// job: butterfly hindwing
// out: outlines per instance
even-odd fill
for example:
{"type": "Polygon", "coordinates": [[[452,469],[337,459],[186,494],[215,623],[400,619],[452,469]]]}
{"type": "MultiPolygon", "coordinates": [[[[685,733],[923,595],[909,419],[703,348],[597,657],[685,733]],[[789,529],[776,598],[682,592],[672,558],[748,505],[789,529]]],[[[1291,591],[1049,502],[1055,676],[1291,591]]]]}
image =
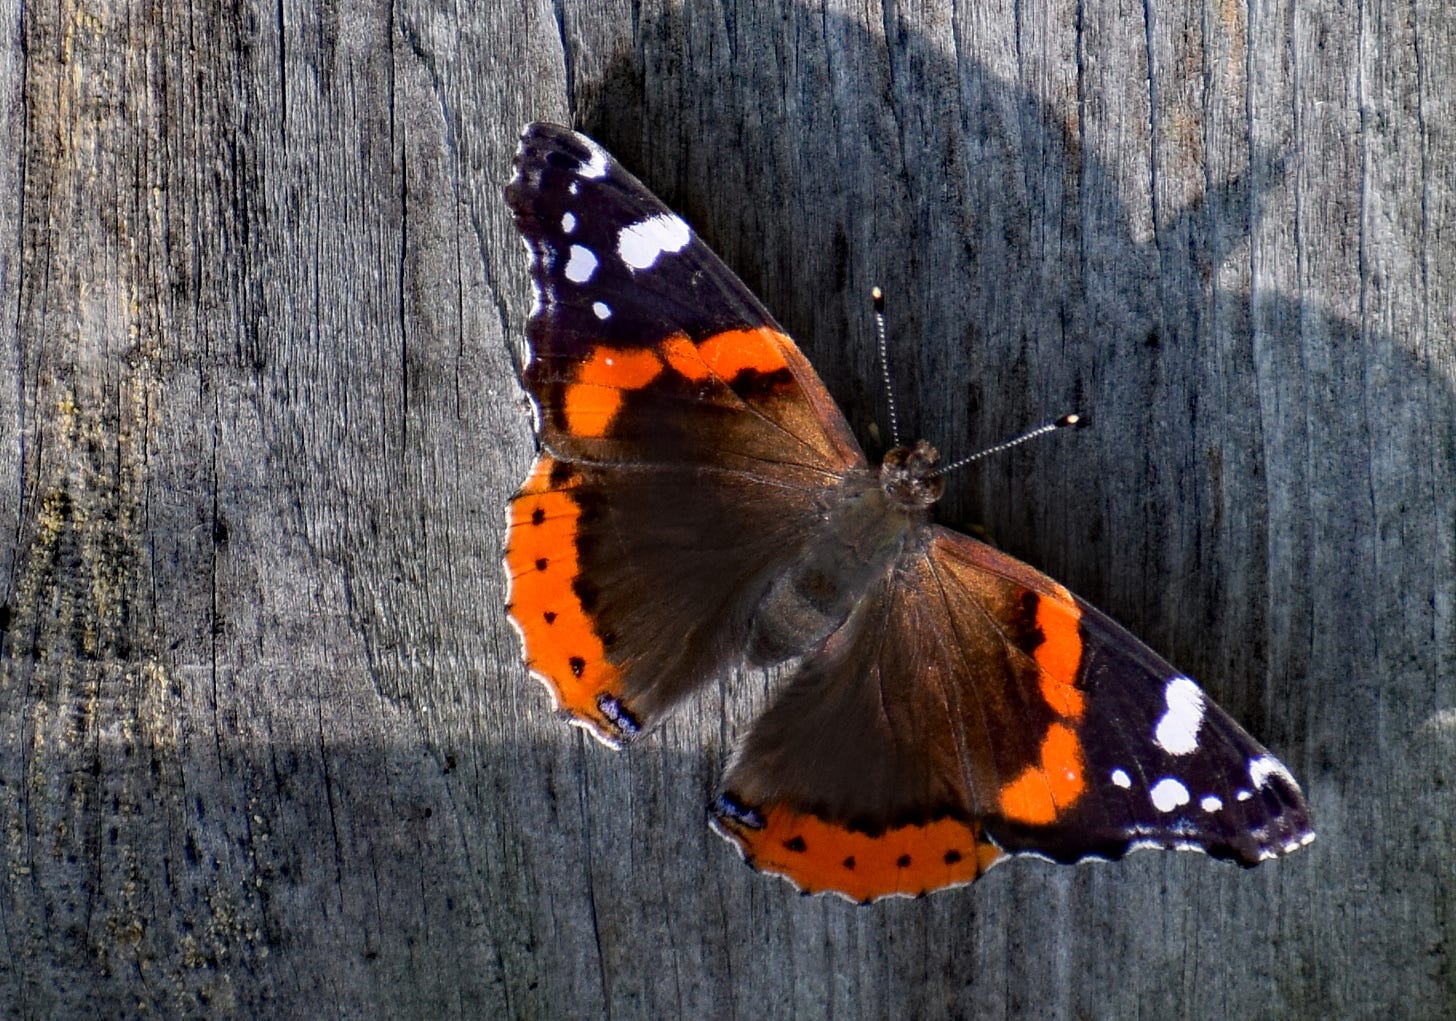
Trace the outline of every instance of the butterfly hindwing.
{"type": "Polygon", "coordinates": [[[714,812],[714,828],[737,843],[747,859],[758,869],[785,875],[806,892],[834,891],[860,901],[890,894],[912,895],[972,881],[1000,855],[982,833],[974,791],[994,784],[990,753],[1031,755],[1030,727],[1008,731],[998,746],[982,727],[952,730],[948,725],[965,706],[957,705],[959,688],[950,682],[968,664],[992,672],[1006,665],[1000,648],[987,643],[992,660],[955,648],[927,562],[922,556],[899,578],[886,578],[862,600],[844,624],[803,660],[773,702],[753,723],[730,762],[714,812]]]}

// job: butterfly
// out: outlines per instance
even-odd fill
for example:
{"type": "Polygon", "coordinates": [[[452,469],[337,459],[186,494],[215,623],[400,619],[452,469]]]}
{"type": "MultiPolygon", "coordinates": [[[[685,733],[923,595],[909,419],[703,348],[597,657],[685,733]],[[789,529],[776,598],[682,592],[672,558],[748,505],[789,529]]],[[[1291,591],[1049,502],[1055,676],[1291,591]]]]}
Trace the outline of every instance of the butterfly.
{"type": "Polygon", "coordinates": [[[1248,866],[1296,850],[1314,839],[1307,805],[1290,771],[1182,675],[1116,623],[1034,568],[930,519],[944,484],[937,451],[924,441],[891,450],[873,467],[810,363],[759,302],[688,226],[592,140],[566,128],[539,122],[525,128],[505,196],[528,251],[535,293],[521,380],[534,405],[538,458],[509,507],[507,611],[522,640],[526,663],[566,718],[613,748],[641,739],[694,692],[738,666],[790,663],[789,677],[732,754],[709,820],[758,869],[784,876],[805,892],[831,891],[860,902],[966,884],[1009,855],[1036,854],[1063,863],[1146,848],[1194,849],[1248,866]]]}

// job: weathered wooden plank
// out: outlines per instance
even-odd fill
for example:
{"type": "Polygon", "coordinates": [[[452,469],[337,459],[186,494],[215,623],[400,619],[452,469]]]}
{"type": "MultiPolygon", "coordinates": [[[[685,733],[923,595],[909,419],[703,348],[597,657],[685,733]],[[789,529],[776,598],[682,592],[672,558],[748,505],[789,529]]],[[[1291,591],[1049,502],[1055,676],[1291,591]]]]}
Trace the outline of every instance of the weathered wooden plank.
{"type": "Polygon", "coordinates": [[[0,300],[4,306],[0,513],[0,785],[0,1006],[6,1016],[822,1017],[1446,1017],[1455,1003],[1452,819],[1456,819],[1456,236],[1456,16],[1442,4],[917,3],[887,5],[631,4],[187,8],[142,4],[0,5],[9,45],[0,64],[0,196],[0,300]],[[1193,856],[1140,855],[1118,865],[1007,864],[971,889],[868,908],[808,898],[748,871],[701,823],[724,755],[773,682],[754,673],[728,679],[632,752],[613,755],[552,720],[501,613],[501,507],[530,462],[529,421],[511,367],[530,299],[523,258],[499,195],[521,123],[545,116],[589,129],[698,226],[798,338],[868,445],[885,417],[865,296],[872,282],[886,288],[903,416],[949,451],[967,451],[1062,410],[1090,409],[1097,425],[963,473],[942,507],[1100,604],[1190,672],[1296,769],[1322,832],[1310,851],[1249,873],[1193,856]]]}
{"type": "MultiPolygon", "coordinates": [[[[21,99],[25,82],[22,54],[18,39],[19,17],[16,3],[0,3],[0,25],[5,25],[4,44],[0,51],[0,145],[9,153],[20,152],[25,128],[21,99]]],[[[21,199],[23,178],[18,160],[0,165],[0,239],[0,301],[6,309],[18,307],[21,248],[21,199]]],[[[0,443],[4,444],[0,459],[7,471],[16,472],[20,464],[22,397],[20,386],[0,386],[0,443]]],[[[20,531],[21,494],[19,485],[0,486],[0,532],[15,536],[20,531]]],[[[12,337],[4,343],[0,373],[7,379],[20,379],[19,346],[12,337]]],[[[13,590],[15,563],[13,555],[0,561],[0,580],[6,592],[13,590]]]]}

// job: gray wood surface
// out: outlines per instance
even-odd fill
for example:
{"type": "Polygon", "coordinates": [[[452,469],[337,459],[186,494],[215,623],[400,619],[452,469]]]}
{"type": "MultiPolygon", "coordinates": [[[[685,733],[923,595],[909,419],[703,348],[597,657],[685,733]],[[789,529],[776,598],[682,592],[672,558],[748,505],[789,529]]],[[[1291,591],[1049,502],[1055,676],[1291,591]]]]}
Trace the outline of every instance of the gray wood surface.
{"type": "Polygon", "coordinates": [[[0,588],[0,1017],[1444,1018],[1456,1008],[1456,17],[1442,0],[841,4],[686,3],[30,4],[0,0],[0,588]],[[865,293],[885,287],[903,413],[947,453],[966,452],[1068,409],[1091,411],[1097,427],[1037,444],[955,477],[941,517],[987,533],[1120,619],[1181,667],[1290,764],[1309,793],[1321,838],[1305,853],[1249,872],[1189,854],[1069,868],[1013,861],[969,889],[860,909],[753,874],[703,823],[725,752],[770,682],[756,673],[728,679],[632,752],[614,755],[553,720],[501,611],[503,506],[532,458],[528,416],[512,370],[530,300],[524,257],[500,197],[520,124],[571,119],[595,135],[696,225],[799,339],[867,444],[884,416],[865,293]]]}

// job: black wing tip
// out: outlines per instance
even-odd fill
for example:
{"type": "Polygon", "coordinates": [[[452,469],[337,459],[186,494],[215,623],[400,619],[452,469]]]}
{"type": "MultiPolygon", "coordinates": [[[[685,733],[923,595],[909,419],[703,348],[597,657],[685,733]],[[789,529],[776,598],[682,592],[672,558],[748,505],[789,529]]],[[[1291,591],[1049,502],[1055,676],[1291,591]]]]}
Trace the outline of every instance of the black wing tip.
{"type": "Polygon", "coordinates": [[[589,137],[562,125],[538,120],[521,128],[521,139],[513,158],[513,175],[504,189],[504,197],[514,216],[517,228],[530,244],[539,244],[562,213],[570,210],[567,205],[580,187],[598,187],[605,184],[614,191],[640,192],[637,198],[647,197],[649,205],[661,205],[601,145],[589,137]]]}
{"type": "Polygon", "coordinates": [[[513,159],[513,175],[503,190],[504,199],[511,211],[517,228],[531,251],[540,285],[551,251],[545,241],[549,210],[544,198],[549,189],[547,181],[553,174],[574,173],[595,160],[604,173],[610,158],[594,142],[564,126],[544,121],[530,122],[521,129],[521,139],[513,159]]]}
{"type": "Polygon", "coordinates": [[[544,121],[535,121],[522,127],[518,146],[513,158],[514,175],[506,190],[507,199],[515,209],[518,205],[516,196],[521,198],[540,189],[541,174],[551,163],[554,157],[564,157],[572,166],[579,166],[599,155],[604,158],[605,154],[589,138],[562,125],[544,121]]]}
{"type": "Polygon", "coordinates": [[[569,127],[556,122],[545,120],[538,120],[525,123],[520,130],[520,137],[523,143],[539,138],[550,138],[555,139],[570,138],[574,139],[581,137],[579,133],[569,127]]]}
{"type": "Polygon", "coordinates": [[[518,174],[525,165],[533,163],[544,163],[556,155],[564,156],[574,165],[583,165],[596,158],[606,158],[605,150],[591,138],[566,126],[545,121],[527,123],[521,130],[520,139],[514,159],[518,174]]]}

